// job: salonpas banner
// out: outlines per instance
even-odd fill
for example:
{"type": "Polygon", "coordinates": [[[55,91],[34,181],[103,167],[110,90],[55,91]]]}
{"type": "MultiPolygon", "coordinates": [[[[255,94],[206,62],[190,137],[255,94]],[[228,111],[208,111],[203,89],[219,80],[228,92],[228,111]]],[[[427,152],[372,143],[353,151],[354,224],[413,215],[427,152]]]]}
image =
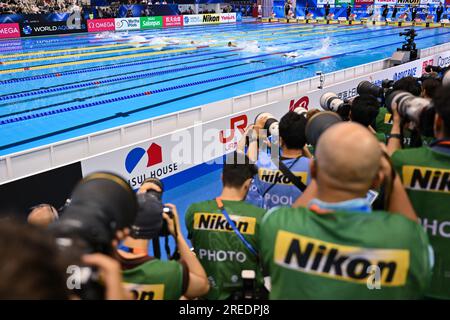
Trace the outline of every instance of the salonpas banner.
{"type": "Polygon", "coordinates": [[[140,29],[147,29],[162,28],[163,26],[163,20],[162,16],[155,16],[153,17],[141,17],[140,20],[140,29]]]}
{"type": "Polygon", "coordinates": [[[335,3],[336,6],[341,6],[351,4],[353,7],[354,3],[354,0],[336,0],[335,3]]]}
{"type": "Polygon", "coordinates": [[[141,26],[139,17],[135,17],[137,18],[116,18],[115,21],[115,30],[117,31],[136,30],[140,30],[140,26],[141,26]]]}

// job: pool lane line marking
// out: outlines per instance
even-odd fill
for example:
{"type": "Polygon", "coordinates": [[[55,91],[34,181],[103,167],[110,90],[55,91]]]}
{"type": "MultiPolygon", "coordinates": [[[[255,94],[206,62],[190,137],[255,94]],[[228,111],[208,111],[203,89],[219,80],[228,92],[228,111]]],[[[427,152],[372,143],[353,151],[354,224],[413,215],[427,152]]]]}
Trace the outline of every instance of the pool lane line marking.
{"type": "MultiPolygon", "coordinates": [[[[322,57],[310,59],[293,63],[256,70],[249,71],[225,76],[202,80],[194,82],[162,88],[124,96],[102,100],[74,106],[57,109],[29,115],[6,119],[7,120],[0,120],[0,126],[3,125],[54,115],[71,111],[79,110],[104,104],[137,98],[152,94],[152,95],[160,93],[203,84],[234,78],[267,71],[290,67],[298,66],[302,64],[322,61],[333,58],[337,58],[362,52],[382,48],[403,43],[403,41],[387,44],[386,44],[370,48],[363,49],[322,57]]],[[[417,38],[419,40],[434,37],[434,35],[417,38]]],[[[447,32],[442,34],[448,34],[449,32],[447,32]]]]}
{"type": "MultiPolygon", "coordinates": [[[[207,64],[202,64],[180,68],[171,69],[154,72],[149,72],[133,76],[129,76],[129,73],[125,73],[121,75],[113,75],[70,83],[55,85],[51,87],[35,89],[11,94],[5,94],[0,96],[0,101],[4,101],[13,99],[33,96],[43,94],[51,93],[80,88],[85,88],[87,89],[94,86],[113,84],[116,82],[120,82],[124,80],[131,81],[149,77],[158,76],[164,74],[207,67],[219,64],[246,60],[270,56],[274,54],[277,55],[291,52],[291,50],[272,53],[268,53],[246,57],[242,57],[225,61],[220,61],[207,64]],[[98,81],[102,79],[110,79],[105,81],[98,81]]],[[[351,43],[360,41],[360,39],[354,39],[352,40],[342,41],[337,44],[330,44],[330,47],[347,43],[351,43]]],[[[315,47],[306,47],[300,49],[303,51],[312,49],[315,47]]],[[[144,72],[148,70],[141,70],[139,71],[134,71],[134,73],[144,72]]],[[[392,36],[392,34],[379,36],[381,37],[392,36]]],[[[32,101],[35,99],[29,99],[22,102],[32,101]]],[[[7,104],[5,105],[1,105],[0,107],[6,106],[11,104],[7,104]]],[[[0,115],[0,119],[6,115],[0,115]]]]}
{"type": "MultiPolygon", "coordinates": [[[[229,57],[236,56],[239,54],[231,52],[231,54],[227,54],[222,56],[216,56],[209,58],[205,58],[184,62],[180,62],[172,64],[155,67],[151,69],[141,69],[133,71],[129,71],[117,74],[111,75],[107,75],[100,77],[93,78],[80,81],[75,81],[67,83],[62,84],[58,84],[46,87],[42,87],[34,89],[26,90],[14,93],[15,95],[19,94],[23,94],[34,91],[54,88],[67,85],[70,85],[82,82],[88,82],[111,78],[111,77],[127,75],[139,73],[151,70],[156,70],[171,67],[190,64],[205,61],[221,59],[225,59],[229,57]]],[[[0,101],[2,97],[12,95],[11,93],[7,94],[0,95],[0,101]]],[[[25,102],[31,100],[22,100],[25,102]]],[[[227,53],[230,53],[228,50],[227,53]]],[[[1,107],[5,105],[1,105],[1,107]]],[[[225,62],[227,61],[222,61],[225,62]]]]}
{"type": "MultiPolygon", "coordinates": [[[[132,62],[119,64],[115,64],[115,63],[99,67],[98,66],[75,69],[53,73],[44,74],[19,78],[14,78],[0,81],[0,84],[6,84],[51,78],[77,74],[107,70],[132,66],[150,64],[160,62],[176,60],[187,58],[216,54],[233,51],[239,51],[244,49],[235,48],[237,49],[210,52],[197,54],[193,52],[184,53],[161,59],[140,59],[136,62],[132,62]]],[[[376,29],[376,30],[346,33],[341,35],[337,35],[336,37],[350,36],[376,32],[387,30],[376,29]]],[[[315,40],[324,39],[324,37],[318,37],[309,39],[273,44],[276,46],[285,44],[300,43],[315,40]]],[[[394,34],[392,33],[385,36],[391,36],[394,34]]]]}
{"type": "MultiPolygon", "coordinates": [[[[144,53],[106,57],[76,61],[71,61],[45,65],[24,67],[11,69],[0,70],[0,74],[14,73],[33,70],[37,70],[67,66],[108,61],[125,59],[129,59],[139,57],[147,56],[160,55],[170,53],[182,52],[198,50],[198,47],[189,47],[187,48],[175,49],[144,53]]],[[[298,37],[302,37],[311,35],[328,33],[341,32],[343,31],[339,30],[335,30],[337,31],[319,32],[299,35],[298,37]]],[[[216,47],[223,46],[227,43],[211,44],[207,47],[216,47]]],[[[353,28],[356,29],[360,29],[364,27],[359,28],[353,28]]],[[[272,40],[278,38],[273,38],[272,40]]],[[[282,38],[284,37],[277,37],[282,38]]]]}
{"type": "MultiPolygon", "coordinates": [[[[152,49],[165,48],[163,47],[174,46],[184,44],[190,44],[188,43],[176,43],[166,44],[138,47],[133,47],[133,45],[125,45],[132,47],[132,48],[106,50],[71,54],[63,55],[38,57],[25,59],[13,60],[0,61],[0,65],[10,65],[19,64],[38,61],[55,60],[59,60],[71,58],[91,56],[96,55],[100,55],[112,53],[116,53],[129,52],[152,49]]],[[[284,32],[278,32],[275,34],[283,34],[300,33],[304,31],[312,31],[314,28],[307,28],[309,29],[296,30],[292,30],[284,32]]],[[[152,41],[148,41],[138,42],[134,42],[134,44],[141,44],[149,43],[152,41]]],[[[245,36],[239,38],[248,38],[255,37],[255,35],[251,35],[245,36]]],[[[200,43],[197,47],[204,47],[200,43]]],[[[265,37],[260,40],[265,42],[265,37]]],[[[320,30],[324,30],[326,28],[320,28],[320,30]]],[[[31,55],[35,55],[39,53],[33,53],[31,55]]],[[[82,50],[74,50],[77,51],[84,51],[82,50]]],[[[30,56],[30,53],[25,55],[30,56]]],[[[267,40],[274,40],[271,38],[267,40]]],[[[270,35],[274,35],[272,32],[270,35]]],[[[112,46],[117,46],[115,45],[109,45],[112,46]]],[[[123,47],[124,45],[119,45],[123,47]]]]}

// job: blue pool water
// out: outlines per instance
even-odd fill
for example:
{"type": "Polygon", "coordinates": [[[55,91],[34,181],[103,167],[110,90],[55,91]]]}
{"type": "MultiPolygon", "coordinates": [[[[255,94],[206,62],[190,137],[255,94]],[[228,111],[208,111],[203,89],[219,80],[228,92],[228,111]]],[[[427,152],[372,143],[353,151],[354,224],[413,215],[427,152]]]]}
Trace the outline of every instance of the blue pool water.
{"type": "MultiPolygon", "coordinates": [[[[242,23],[241,24],[192,27],[122,33],[87,34],[0,41],[0,156],[11,153],[191,107],[314,76],[317,70],[329,72],[389,57],[402,41],[398,34],[401,29],[390,27],[319,25],[314,26],[288,24],[242,23]],[[293,53],[296,57],[284,57],[282,53],[293,53]],[[227,47],[229,41],[235,43],[238,47],[227,47]]],[[[417,28],[419,35],[416,41],[419,49],[447,42],[450,38],[450,30],[417,28]]]]}

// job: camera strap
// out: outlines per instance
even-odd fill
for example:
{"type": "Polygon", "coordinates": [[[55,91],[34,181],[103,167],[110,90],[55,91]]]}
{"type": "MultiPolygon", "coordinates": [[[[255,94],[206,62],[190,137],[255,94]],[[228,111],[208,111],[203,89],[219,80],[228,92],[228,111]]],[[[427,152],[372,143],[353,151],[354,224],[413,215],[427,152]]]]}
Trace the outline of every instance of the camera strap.
{"type": "MultiPolygon", "coordinates": [[[[276,184],[277,183],[275,183],[274,183],[266,189],[262,195],[263,200],[265,196],[276,184]]],[[[291,165],[292,168],[295,164],[300,158],[299,156],[291,165]]],[[[286,167],[287,166],[283,163],[284,167],[291,173],[290,169],[286,167]]],[[[276,166],[283,172],[281,173],[285,174],[281,168],[280,166],[276,166]]],[[[282,162],[279,158],[278,161],[278,163],[281,164],[282,162]]],[[[296,176],[292,174],[294,177],[296,176]]],[[[301,188],[300,191],[301,189],[303,193],[303,191],[301,188]]],[[[306,185],[305,188],[306,190],[306,185]]]]}
{"type": "Polygon", "coordinates": [[[233,230],[234,232],[245,246],[246,246],[251,253],[256,256],[257,260],[259,256],[257,250],[249,243],[238,229],[235,224],[231,219],[227,212],[221,199],[220,198],[216,198],[216,202],[218,206],[218,207],[222,212],[226,219],[229,225],[233,230]]]}
{"type": "MultiPolygon", "coordinates": [[[[278,162],[278,166],[282,173],[287,177],[288,177],[291,182],[302,192],[304,192],[305,191],[307,187],[301,180],[298,176],[294,175],[290,169],[280,160],[278,162]]],[[[291,167],[295,164],[296,161],[301,158],[297,158],[293,165],[291,167]]]]}

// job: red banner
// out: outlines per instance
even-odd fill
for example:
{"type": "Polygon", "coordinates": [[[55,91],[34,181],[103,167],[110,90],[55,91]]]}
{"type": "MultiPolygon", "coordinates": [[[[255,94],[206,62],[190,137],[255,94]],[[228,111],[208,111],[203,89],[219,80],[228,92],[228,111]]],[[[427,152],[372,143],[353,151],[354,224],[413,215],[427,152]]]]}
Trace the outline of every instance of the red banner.
{"type": "Polygon", "coordinates": [[[108,19],[92,19],[88,20],[87,24],[88,26],[88,32],[92,32],[111,31],[115,31],[115,20],[114,18],[110,18],[108,19]]]}
{"type": "Polygon", "coordinates": [[[16,38],[20,37],[20,33],[19,24],[17,23],[6,23],[4,24],[0,24],[0,38],[16,38]]]}
{"type": "Polygon", "coordinates": [[[355,0],[355,7],[359,7],[363,5],[372,5],[374,4],[374,0],[355,0]]]}
{"type": "Polygon", "coordinates": [[[183,26],[183,16],[179,15],[175,16],[163,16],[163,26],[164,28],[169,27],[174,27],[183,26]]]}

